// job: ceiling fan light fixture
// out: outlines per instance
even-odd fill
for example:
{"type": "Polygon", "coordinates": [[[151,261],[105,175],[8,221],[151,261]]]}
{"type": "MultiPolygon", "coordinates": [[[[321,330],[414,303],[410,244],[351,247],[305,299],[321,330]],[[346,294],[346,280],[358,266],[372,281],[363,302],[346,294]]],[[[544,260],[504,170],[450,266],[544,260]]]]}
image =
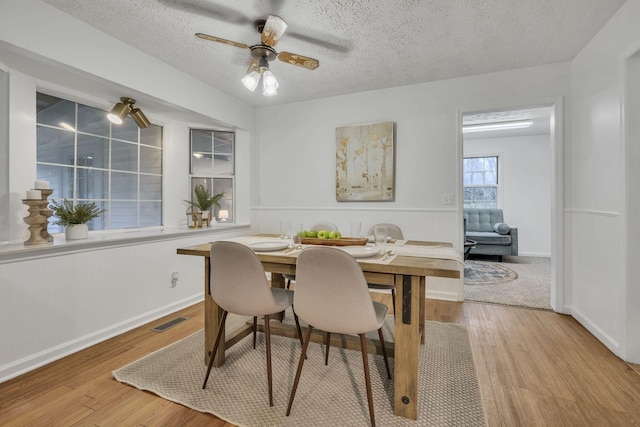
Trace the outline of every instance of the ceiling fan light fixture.
{"type": "Polygon", "coordinates": [[[265,71],[263,74],[263,96],[273,96],[277,94],[277,89],[279,85],[273,73],[269,71],[265,71]]]}
{"type": "Polygon", "coordinates": [[[249,90],[253,92],[257,87],[259,83],[261,75],[256,71],[252,71],[243,77],[242,80],[243,85],[249,90]]]}

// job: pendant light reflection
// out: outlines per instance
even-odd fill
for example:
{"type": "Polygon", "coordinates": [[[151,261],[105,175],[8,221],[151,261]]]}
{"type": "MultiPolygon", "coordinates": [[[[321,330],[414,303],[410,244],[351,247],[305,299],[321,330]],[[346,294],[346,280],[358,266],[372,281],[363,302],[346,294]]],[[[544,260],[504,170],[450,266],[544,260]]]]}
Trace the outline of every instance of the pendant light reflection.
{"type": "Polygon", "coordinates": [[[134,99],[126,97],[122,97],[120,102],[115,104],[115,105],[109,114],[107,114],[107,118],[114,124],[122,124],[127,115],[130,114],[133,119],[140,128],[147,128],[150,124],[150,122],[141,110],[133,107],[136,101],[134,99]]]}

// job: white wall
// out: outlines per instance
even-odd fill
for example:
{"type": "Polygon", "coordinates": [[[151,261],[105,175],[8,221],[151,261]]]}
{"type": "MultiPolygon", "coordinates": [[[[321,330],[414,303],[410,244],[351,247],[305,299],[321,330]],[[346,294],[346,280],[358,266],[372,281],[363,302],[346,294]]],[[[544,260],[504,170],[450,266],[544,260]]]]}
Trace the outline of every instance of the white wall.
{"type": "MultiPolygon", "coordinates": [[[[458,199],[456,205],[442,205],[442,195],[446,193],[461,195],[461,172],[462,142],[460,132],[460,112],[538,104],[550,104],[559,97],[568,96],[570,89],[569,63],[551,65],[354,94],[286,105],[258,109],[259,148],[253,165],[257,172],[259,228],[277,230],[278,218],[283,217],[295,218],[307,224],[322,220],[334,221],[344,231],[351,219],[361,219],[366,227],[377,222],[393,222],[399,224],[408,238],[452,242],[461,251],[462,247],[462,209],[458,199]],[[396,128],[396,200],[390,203],[337,203],[335,195],[335,127],[394,120],[396,128]]],[[[458,300],[462,295],[462,281],[442,280],[428,282],[428,295],[458,300]]]]}
{"type": "Polygon", "coordinates": [[[549,135],[536,135],[532,136],[509,137],[488,139],[464,139],[464,156],[485,156],[498,155],[500,159],[499,170],[499,207],[503,209],[505,223],[518,227],[518,236],[519,256],[542,256],[549,257],[551,253],[551,180],[552,176],[551,163],[551,147],[549,135]]]}
{"type": "MultiPolygon", "coordinates": [[[[629,293],[626,287],[638,288],[638,277],[627,277],[626,258],[637,264],[639,253],[628,253],[624,242],[627,235],[624,213],[626,208],[624,160],[625,144],[621,111],[624,89],[624,59],[637,50],[640,43],[640,0],[629,0],[572,62],[573,136],[568,152],[566,215],[567,231],[566,276],[573,315],[615,353],[626,360],[640,362],[640,317],[627,311],[637,312],[640,301],[638,292],[629,293]]],[[[637,141],[626,141],[630,145],[637,145],[637,141]]]]}

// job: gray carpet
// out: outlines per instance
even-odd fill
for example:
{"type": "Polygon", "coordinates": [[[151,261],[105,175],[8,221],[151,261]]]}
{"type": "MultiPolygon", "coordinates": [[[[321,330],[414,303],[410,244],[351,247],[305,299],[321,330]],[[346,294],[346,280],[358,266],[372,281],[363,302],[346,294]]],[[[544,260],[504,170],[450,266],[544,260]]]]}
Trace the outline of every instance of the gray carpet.
{"type": "MultiPolygon", "coordinates": [[[[268,405],[266,370],[263,334],[258,334],[259,346],[253,351],[251,335],[247,337],[227,351],[227,359],[223,367],[213,370],[206,390],[200,389],[207,368],[203,363],[203,330],[113,372],[116,380],[153,393],[198,411],[211,413],[228,422],[242,426],[361,426],[369,424],[369,419],[361,356],[359,352],[332,347],[328,366],[324,365],[324,346],[311,343],[290,417],[285,416],[290,392],[300,352],[299,341],[276,336],[272,337],[274,407],[268,405]]],[[[387,378],[382,356],[369,356],[376,422],[380,426],[483,426],[487,425],[467,329],[462,325],[426,322],[427,343],[420,348],[419,381],[420,408],[417,422],[393,415],[393,382],[387,378]]],[[[390,315],[384,328],[386,340],[393,341],[393,319],[390,315]]],[[[394,359],[390,358],[392,373],[394,359]]]]}
{"type": "Polygon", "coordinates": [[[496,262],[473,260],[465,260],[464,300],[473,301],[551,310],[550,301],[550,259],[541,257],[512,257],[504,256],[502,262],[496,262]]]}

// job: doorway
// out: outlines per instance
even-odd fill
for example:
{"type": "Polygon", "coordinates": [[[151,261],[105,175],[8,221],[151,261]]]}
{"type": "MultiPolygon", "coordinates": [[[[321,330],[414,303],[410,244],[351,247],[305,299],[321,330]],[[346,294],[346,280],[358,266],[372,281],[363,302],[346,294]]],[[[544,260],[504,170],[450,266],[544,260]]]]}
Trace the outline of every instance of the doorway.
{"type": "Polygon", "coordinates": [[[558,310],[562,305],[562,292],[559,280],[559,247],[562,243],[556,231],[562,228],[561,195],[561,140],[556,118],[560,115],[561,100],[544,104],[522,107],[462,112],[461,117],[461,140],[462,186],[461,190],[462,210],[466,207],[503,209],[504,222],[518,229],[518,256],[502,256],[502,263],[495,257],[472,253],[465,269],[465,299],[501,304],[558,310]],[[486,159],[495,161],[494,174],[481,172],[477,165],[486,159]]]}

